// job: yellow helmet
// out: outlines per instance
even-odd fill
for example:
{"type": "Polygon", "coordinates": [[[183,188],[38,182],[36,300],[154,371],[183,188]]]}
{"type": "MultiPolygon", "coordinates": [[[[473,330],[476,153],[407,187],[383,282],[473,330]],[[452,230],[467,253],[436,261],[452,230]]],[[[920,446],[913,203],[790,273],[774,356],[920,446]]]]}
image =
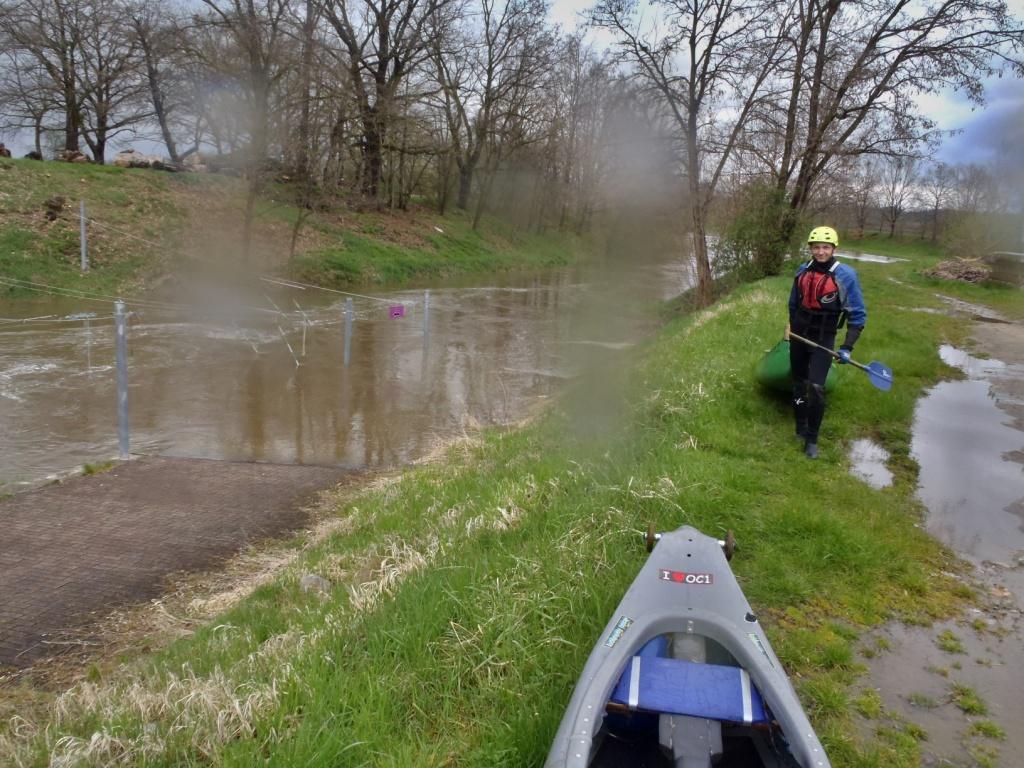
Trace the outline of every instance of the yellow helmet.
{"type": "Polygon", "coordinates": [[[839,245],[839,238],[835,229],[825,226],[814,228],[810,233],[807,240],[808,244],[815,243],[824,243],[833,245],[837,249],[839,245]]]}

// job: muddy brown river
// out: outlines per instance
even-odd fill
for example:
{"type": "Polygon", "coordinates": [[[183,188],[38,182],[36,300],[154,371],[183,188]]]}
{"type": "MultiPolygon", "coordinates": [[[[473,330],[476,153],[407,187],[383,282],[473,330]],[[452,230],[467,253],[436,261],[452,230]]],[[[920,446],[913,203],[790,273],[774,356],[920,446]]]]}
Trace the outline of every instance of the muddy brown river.
{"type": "MultiPolygon", "coordinates": [[[[415,461],[437,445],[476,426],[508,423],[526,415],[570,377],[584,374],[589,360],[621,352],[649,330],[654,302],[681,293],[689,283],[689,268],[681,262],[652,263],[611,274],[596,267],[509,276],[483,285],[439,286],[353,296],[263,282],[243,297],[203,289],[168,301],[172,306],[125,299],[130,316],[128,341],[130,451],[140,454],[379,468],[415,461]],[[346,300],[350,297],[353,311],[346,364],[346,300]]],[[[115,457],[118,451],[113,309],[111,302],[41,296],[0,306],[0,491],[13,492],[115,457]]]]}

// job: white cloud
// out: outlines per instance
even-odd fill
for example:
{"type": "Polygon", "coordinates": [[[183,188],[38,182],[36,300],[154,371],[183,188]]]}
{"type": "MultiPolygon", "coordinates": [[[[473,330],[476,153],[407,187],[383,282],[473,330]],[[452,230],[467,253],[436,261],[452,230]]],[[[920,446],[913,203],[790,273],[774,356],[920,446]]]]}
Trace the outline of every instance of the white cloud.
{"type": "Polygon", "coordinates": [[[586,12],[597,0],[556,0],[550,4],[548,16],[550,21],[560,25],[566,30],[573,30],[586,16],[586,12]]]}

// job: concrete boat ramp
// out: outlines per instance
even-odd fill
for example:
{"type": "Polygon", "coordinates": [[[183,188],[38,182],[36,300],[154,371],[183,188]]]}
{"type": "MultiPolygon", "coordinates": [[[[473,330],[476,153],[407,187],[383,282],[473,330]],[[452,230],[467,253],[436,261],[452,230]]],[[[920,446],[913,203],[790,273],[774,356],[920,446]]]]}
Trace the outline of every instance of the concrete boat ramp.
{"type": "Polygon", "coordinates": [[[298,528],[306,518],[305,508],[320,490],[329,488],[354,472],[340,467],[288,465],[153,457],[144,457],[123,463],[102,474],[76,477],[59,484],[21,493],[0,502],[0,668],[22,668],[63,649],[65,636],[116,607],[161,596],[170,575],[210,568],[247,545],[298,528]]]}

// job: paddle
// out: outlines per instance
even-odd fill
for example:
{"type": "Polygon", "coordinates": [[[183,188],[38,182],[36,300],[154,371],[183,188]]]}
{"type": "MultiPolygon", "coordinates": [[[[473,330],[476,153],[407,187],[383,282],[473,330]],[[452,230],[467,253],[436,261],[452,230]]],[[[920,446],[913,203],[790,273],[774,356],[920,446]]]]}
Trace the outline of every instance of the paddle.
{"type": "MultiPolygon", "coordinates": [[[[883,363],[874,360],[866,366],[852,359],[847,362],[867,373],[872,384],[877,388],[883,391],[888,391],[892,388],[893,380],[893,374],[891,369],[883,363]]],[[[808,345],[822,350],[828,353],[834,358],[839,359],[840,355],[836,351],[795,334],[788,330],[788,336],[808,345]]]]}

